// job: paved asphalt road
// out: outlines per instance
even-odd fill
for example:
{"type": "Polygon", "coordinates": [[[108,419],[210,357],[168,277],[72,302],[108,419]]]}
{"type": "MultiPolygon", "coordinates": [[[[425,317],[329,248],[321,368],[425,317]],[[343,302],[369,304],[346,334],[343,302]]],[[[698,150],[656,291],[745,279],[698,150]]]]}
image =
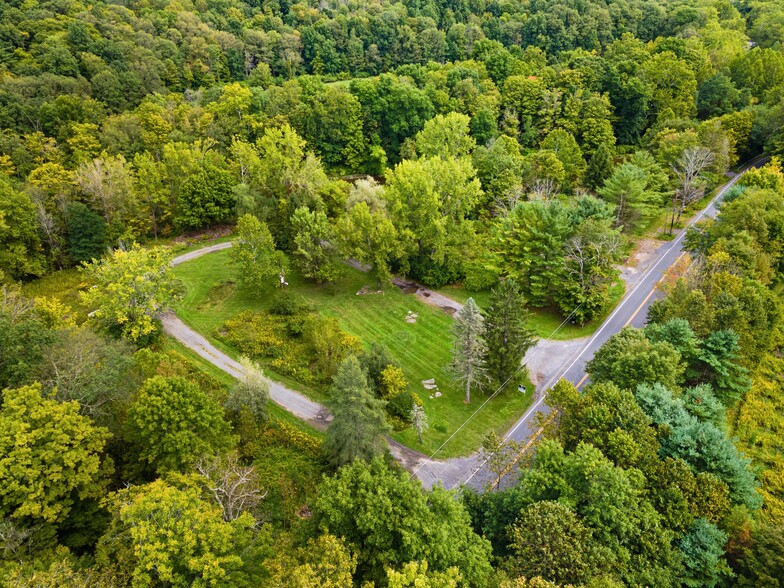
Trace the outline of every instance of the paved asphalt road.
{"type": "MultiPolygon", "coordinates": [[[[763,165],[768,159],[764,157],[759,157],[747,164],[728,182],[720,190],[705,209],[698,213],[674,239],[661,245],[655,253],[652,261],[646,271],[635,283],[612,313],[586,343],[560,365],[548,379],[544,385],[539,387],[540,394],[538,399],[505,435],[508,440],[523,441],[529,439],[536,431],[534,417],[536,413],[549,414],[550,409],[546,404],[546,391],[560,379],[564,378],[580,387],[585,384],[588,377],[585,371],[585,366],[599,348],[613,335],[628,325],[639,327],[645,325],[648,308],[659,292],[656,287],[666,271],[678,261],[683,254],[683,240],[689,227],[702,219],[715,217],[718,211],[718,204],[724,195],[734,184],[746,170],[763,165]]],[[[465,478],[464,482],[473,486],[485,486],[490,476],[481,465],[465,478]]]]}

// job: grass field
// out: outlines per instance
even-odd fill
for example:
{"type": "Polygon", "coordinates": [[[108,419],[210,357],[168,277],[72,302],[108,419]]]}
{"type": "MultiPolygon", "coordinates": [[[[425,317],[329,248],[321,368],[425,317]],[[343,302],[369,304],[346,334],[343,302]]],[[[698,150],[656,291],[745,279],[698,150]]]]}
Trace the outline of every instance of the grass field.
{"type": "MultiPolygon", "coordinates": [[[[367,275],[347,267],[343,278],[333,287],[319,286],[302,280],[292,271],[286,271],[291,291],[300,294],[324,315],[336,318],[344,330],[360,338],[364,344],[379,343],[385,345],[404,371],[410,383],[410,389],[422,397],[431,424],[424,445],[420,446],[412,429],[398,432],[393,436],[413,448],[430,454],[467,420],[487,397],[477,390],[470,405],[463,404],[463,391],[453,384],[445,369],[451,358],[451,324],[453,319],[435,307],[429,306],[391,286],[384,289],[383,294],[356,295],[357,291],[369,283],[367,275]],[[443,396],[431,399],[420,381],[434,377],[443,396]],[[408,323],[405,319],[409,311],[418,314],[416,323],[408,323]]],[[[215,329],[227,319],[247,310],[262,310],[268,307],[271,292],[257,300],[229,282],[234,278],[227,251],[220,251],[196,259],[175,268],[175,274],[184,282],[186,293],[176,312],[186,323],[206,336],[219,348],[233,356],[238,354],[213,337],[215,329]]],[[[489,429],[503,431],[514,422],[530,403],[530,395],[514,390],[503,390],[459,432],[440,453],[439,457],[463,455],[478,447],[489,429]]],[[[268,370],[271,377],[321,400],[323,396],[294,383],[268,370]]]]}
{"type": "MultiPolygon", "coordinates": [[[[622,280],[619,280],[610,287],[610,301],[606,310],[601,316],[581,326],[568,322],[564,324],[564,318],[558,310],[551,308],[532,308],[528,326],[538,337],[555,340],[565,340],[588,336],[592,335],[622,298],[625,292],[625,286],[622,280]]],[[[473,297],[480,308],[488,308],[490,292],[470,292],[459,286],[447,286],[438,290],[441,294],[464,303],[469,297],[473,297]]]]}

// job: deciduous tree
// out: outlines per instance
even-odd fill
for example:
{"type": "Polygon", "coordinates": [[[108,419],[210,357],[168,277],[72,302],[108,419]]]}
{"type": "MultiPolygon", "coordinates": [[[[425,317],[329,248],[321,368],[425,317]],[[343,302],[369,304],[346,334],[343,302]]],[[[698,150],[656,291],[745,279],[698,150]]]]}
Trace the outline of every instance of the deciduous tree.
{"type": "Polygon", "coordinates": [[[247,513],[230,522],[225,522],[220,507],[200,499],[200,491],[194,484],[187,484],[182,488],[175,487],[162,480],[157,480],[149,484],[123,489],[109,497],[106,502],[113,518],[108,530],[97,546],[96,561],[101,568],[110,568],[127,575],[134,586],[168,585],[174,588],[186,588],[194,586],[215,587],[234,584],[242,578],[238,575],[242,566],[241,549],[248,544],[249,530],[254,524],[253,518],[247,513]]]}
{"type": "Polygon", "coordinates": [[[230,448],[233,443],[229,425],[224,419],[220,405],[192,383],[181,377],[169,377],[155,376],[145,382],[128,410],[126,426],[126,437],[135,447],[142,469],[159,473],[180,470],[191,465],[203,455],[213,455],[230,448]]]}
{"type": "Polygon", "coordinates": [[[230,252],[232,262],[237,269],[237,280],[254,295],[259,296],[278,282],[277,278],[284,266],[284,258],[283,253],[277,250],[272,236],[266,225],[251,214],[244,214],[237,223],[237,235],[230,252]]]}
{"type": "Polygon", "coordinates": [[[242,375],[232,387],[225,402],[226,409],[237,414],[244,408],[258,421],[265,421],[268,416],[268,404],[270,400],[270,383],[257,363],[246,357],[240,357],[240,363],[243,369],[242,375]]]}
{"type": "Polygon", "coordinates": [[[488,560],[491,545],[473,532],[468,514],[452,494],[438,487],[428,492],[423,491],[420,482],[405,472],[391,468],[379,457],[368,464],[358,461],[341,469],[338,473],[321,484],[314,505],[314,521],[319,529],[343,538],[348,544],[364,546],[358,553],[356,581],[385,582],[387,568],[399,568],[410,562],[427,560],[429,571],[443,573],[454,567],[458,568],[465,586],[481,586],[486,582],[491,569],[488,560]]]}
{"type": "Polygon", "coordinates": [[[610,381],[621,387],[634,391],[638,384],[659,382],[669,387],[677,389],[683,379],[685,367],[681,360],[680,353],[671,345],[664,341],[652,343],[646,338],[644,332],[633,328],[627,327],[614,335],[597,351],[592,360],[585,367],[595,382],[610,381]]]}
{"type": "Polygon", "coordinates": [[[99,499],[104,495],[107,475],[111,473],[112,465],[101,458],[105,443],[110,436],[107,429],[94,426],[90,419],[80,414],[77,402],[62,402],[42,396],[40,383],[3,391],[3,401],[0,413],[0,516],[53,524],[60,523],[66,518],[78,500],[99,499]]]}
{"type": "Polygon", "coordinates": [[[19,279],[43,275],[46,268],[46,260],[43,254],[42,245],[38,230],[36,208],[28,195],[18,191],[11,185],[10,180],[3,178],[0,182],[0,272],[6,274],[8,278],[19,279]]]}
{"type": "Polygon", "coordinates": [[[292,255],[294,263],[304,277],[314,279],[318,282],[334,282],[340,275],[342,268],[341,262],[338,257],[333,228],[323,211],[312,211],[305,207],[299,207],[291,217],[291,227],[293,239],[292,255]]]}
{"type": "Polygon", "coordinates": [[[104,322],[112,329],[118,329],[125,338],[137,343],[157,330],[156,316],[166,310],[179,296],[178,283],[171,273],[168,257],[161,248],[144,248],[134,245],[130,250],[117,249],[102,259],[86,263],[83,268],[84,275],[91,287],[81,295],[84,304],[91,308],[95,318],[104,322]]]}
{"type": "Polygon", "coordinates": [[[559,585],[567,583],[581,584],[596,573],[597,557],[589,529],[585,527],[574,512],[566,505],[553,501],[543,501],[534,503],[523,511],[519,520],[510,530],[513,568],[517,575],[529,577],[539,576],[552,581],[559,585]]]}

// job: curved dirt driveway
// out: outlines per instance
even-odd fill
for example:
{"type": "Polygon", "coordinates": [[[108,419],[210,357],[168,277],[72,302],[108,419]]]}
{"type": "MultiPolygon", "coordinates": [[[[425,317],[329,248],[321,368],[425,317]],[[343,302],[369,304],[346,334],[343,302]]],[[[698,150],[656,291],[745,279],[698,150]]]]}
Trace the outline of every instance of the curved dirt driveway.
{"type": "MultiPolygon", "coordinates": [[[[166,333],[214,365],[236,378],[240,378],[243,373],[243,368],[239,363],[213,346],[206,338],[189,327],[171,311],[160,316],[166,333]]],[[[320,429],[324,430],[331,417],[327,409],[320,404],[313,401],[299,393],[270,380],[270,396],[273,401],[299,418],[320,429]]],[[[227,242],[202,248],[176,257],[169,263],[172,267],[212,252],[226,249],[232,246],[232,242],[227,242]]]]}
{"type": "MultiPolygon", "coordinates": [[[[235,378],[241,378],[244,369],[238,362],[219,350],[203,336],[188,326],[171,311],[160,316],[165,332],[212,364],[235,378]]],[[[277,404],[297,417],[320,430],[325,430],[332,418],[327,408],[299,393],[269,379],[270,386],[270,397],[277,404]]],[[[394,458],[410,470],[426,456],[407,447],[388,437],[389,448],[394,458]]],[[[170,265],[175,266],[213,252],[227,249],[232,246],[232,242],[225,242],[186,253],[172,259],[170,265]]]]}

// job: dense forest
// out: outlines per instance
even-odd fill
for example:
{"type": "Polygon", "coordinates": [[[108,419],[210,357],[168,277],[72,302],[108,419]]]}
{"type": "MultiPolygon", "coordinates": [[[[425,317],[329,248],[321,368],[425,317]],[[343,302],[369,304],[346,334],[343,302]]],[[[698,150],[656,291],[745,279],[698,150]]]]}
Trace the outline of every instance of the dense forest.
{"type": "Polygon", "coordinates": [[[310,2],[213,0],[95,2],[15,0],[0,5],[0,585],[11,587],[448,587],[784,586],[784,415],[781,302],[784,248],[784,6],[775,0],[591,0],[310,2]],[[427,435],[427,419],[397,360],[341,330],[337,321],[272,288],[283,268],[329,294],[352,259],[383,289],[396,274],[435,288],[454,284],[488,299],[484,315],[470,298],[455,325],[457,378],[476,395],[511,381],[533,339],[524,315],[544,308],[579,326],[605,317],[622,285],[619,264],[641,239],[671,239],[729,171],[762,154],[772,158],[728,190],[717,219],[698,223],[685,236],[689,267],[667,282],[643,329],[626,328],[612,337],[587,366],[591,384],[581,391],[562,380],[548,394],[556,413],[515,481],[500,491],[426,489],[389,456],[384,435],[402,425],[427,435]],[[231,259],[240,287],[273,299],[267,315],[239,315],[222,323],[222,341],[259,358],[274,344],[288,349],[269,364],[326,397],[335,419],[325,433],[309,428],[269,401],[269,385],[254,357],[242,359],[245,376],[238,381],[211,369],[163,336],[158,313],[186,295],[169,266],[171,246],[232,233],[231,259]],[[279,327],[291,341],[272,337],[279,327]]]}

